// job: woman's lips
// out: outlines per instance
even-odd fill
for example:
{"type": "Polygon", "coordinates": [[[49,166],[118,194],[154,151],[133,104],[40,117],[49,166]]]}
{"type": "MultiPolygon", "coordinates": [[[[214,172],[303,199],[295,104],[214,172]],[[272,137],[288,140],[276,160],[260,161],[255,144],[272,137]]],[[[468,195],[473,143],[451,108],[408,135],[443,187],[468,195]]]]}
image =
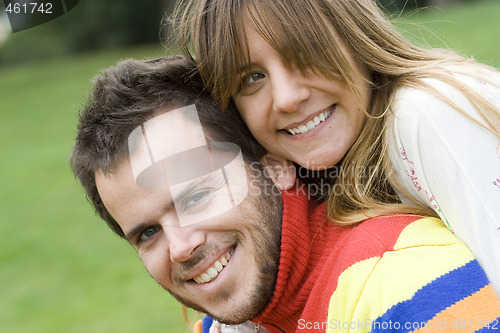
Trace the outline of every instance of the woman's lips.
{"type": "Polygon", "coordinates": [[[335,105],[332,106],[332,107],[309,120],[300,125],[285,129],[286,132],[292,135],[297,135],[304,134],[313,129],[317,126],[324,122],[331,115],[333,108],[334,110],[335,105]]]}

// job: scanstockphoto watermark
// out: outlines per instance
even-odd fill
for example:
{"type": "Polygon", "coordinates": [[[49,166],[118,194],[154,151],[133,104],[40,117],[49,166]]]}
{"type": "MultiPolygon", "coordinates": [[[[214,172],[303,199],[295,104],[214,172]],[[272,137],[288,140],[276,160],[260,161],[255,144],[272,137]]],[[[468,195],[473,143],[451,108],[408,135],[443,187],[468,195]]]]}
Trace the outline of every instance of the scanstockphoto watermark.
{"type": "MultiPolygon", "coordinates": [[[[263,173],[274,181],[288,173],[294,173],[297,177],[295,185],[292,190],[312,198],[333,195],[337,196],[362,192],[363,188],[361,183],[354,184],[346,183],[341,184],[336,181],[341,173],[355,173],[358,180],[360,179],[372,177],[376,167],[362,168],[335,166],[331,168],[322,170],[310,170],[302,167],[288,166],[286,169],[280,166],[267,166],[259,162],[250,163],[250,175],[259,179],[263,173]]],[[[259,184],[258,189],[263,192],[262,195],[275,195],[280,193],[278,189],[271,183],[267,184],[259,184]]]]}
{"type": "Polygon", "coordinates": [[[358,330],[381,331],[404,330],[408,331],[423,330],[441,331],[458,330],[462,330],[473,331],[486,328],[490,330],[496,330],[500,331],[499,320],[497,319],[490,320],[486,319],[444,319],[424,322],[412,321],[408,321],[404,322],[388,320],[389,321],[367,319],[363,320],[349,321],[344,321],[336,319],[332,319],[328,321],[320,322],[313,322],[302,319],[298,320],[298,329],[306,331],[315,329],[324,330],[335,330],[339,329],[346,330],[358,330]]]}
{"type": "Polygon", "coordinates": [[[348,321],[344,321],[336,319],[330,319],[329,321],[321,322],[311,322],[301,319],[298,323],[298,329],[306,331],[315,329],[326,330],[335,330],[339,329],[346,330],[398,330],[402,329],[409,330],[416,330],[424,328],[430,328],[428,322],[405,322],[403,323],[395,321],[383,321],[367,319],[363,320],[348,321]]]}
{"type": "Polygon", "coordinates": [[[306,321],[305,319],[300,319],[298,323],[298,329],[306,331],[313,330],[385,330],[416,330],[424,328],[429,329],[431,328],[428,322],[421,323],[419,322],[409,322],[401,323],[397,321],[374,321],[370,319],[360,320],[361,319],[350,321],[344,321],[336,319],[330,319],[329,321],[317,322],[306,321]]]}

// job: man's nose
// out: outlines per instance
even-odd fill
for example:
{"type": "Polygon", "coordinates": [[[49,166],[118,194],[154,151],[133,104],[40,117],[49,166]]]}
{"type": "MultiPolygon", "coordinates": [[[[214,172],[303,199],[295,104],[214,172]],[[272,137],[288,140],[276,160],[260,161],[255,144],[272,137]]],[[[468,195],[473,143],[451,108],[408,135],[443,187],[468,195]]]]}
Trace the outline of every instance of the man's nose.
{"type": "Polygon", "coordinates": [[[172,262],[183,262],[191,258],[195,254],[197,249],[204,244],[206,236],[204,232],[193,227],[166,227],[165,232],[169,246],[170,258],[172,262]]]}
{"type": "Polygon", "coordinates": [[[310,89],[306,84],[304,76],[297,70],[290,69],[281,64],[276,70],[271,73],[272,94],[273,102],[273,109],[277,112],[294,112],[298,110],[303,102],[310,97],[310,89]]]}

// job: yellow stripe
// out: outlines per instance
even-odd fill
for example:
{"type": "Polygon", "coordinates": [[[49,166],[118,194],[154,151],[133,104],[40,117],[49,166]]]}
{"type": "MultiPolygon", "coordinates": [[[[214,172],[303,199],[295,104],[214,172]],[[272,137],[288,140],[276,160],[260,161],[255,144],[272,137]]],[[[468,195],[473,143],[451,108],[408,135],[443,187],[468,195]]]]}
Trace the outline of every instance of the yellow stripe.
{"type": "Polygon", "coordinates": [[[331,298],[328,313],[328,326],[327,333],[336,332],[346,332],[350,331],[361,332],[368,332],[369,327],[365,330],[358,327],[356,331],[350,325],[353,321],[353,314],[358,304],[368,278],[376,266],[380,257],[375,257],[357,263],[351,266],[340,275],[338,282],[338,286],[331,298]],[[349,325],[349,327],[344,327],[344,325],[349,325]]]}
{"type": "Polygon", "coordinates": [[[331,328],[326,332],[368,332],[370,327],[357,327],[369,320],[373,320],[383,315],[389,308],[398,303],[410,299],[422,287],[439,277],[461,266],[474,259],[469,250],[446,229],[441,230],[442,221],[433,219],[422,219],[412,224],[403,231],[402,239],[397,242],[398,250],[386,252],[382,258],[376,257],[356,263],[343,272],[339,278],[338,286],[331,298],[329,308],[329,320],[338,323],[335,327],[342,326],[349,326],[349,330],[331,328]]]}
{"type": "Polygon", "coordinates": [[[416,221],[407,226],[401,233],[394,247],[395,250],[416,246],[429,245],[463,244],[444,224],[440,219],[428,217],[429,218],[423,218],[416,221]]]}
{"type": "Polygon", "coordinates": [[[393,252],[386,253],[379,262],[365,288],[363,300],[368,304],[380,304],[379,311],[375,313],[376,317],[381,316],[390,307],[398,303],[409,299],[422,287],[439,277],[465,264],[473,259],[468,249],[462,245],[448,245],[435,247],[427,246],[410,248],[393,252]]]}
{"type": "Polygon", "coordinates": [[[420,329],[412,333],[431,333],[454,332],[469,333],[480,329],[497,318],[500,311],[500,302],[496,294],[491,285],[488,285],[474,294],[449,307],[437,315],[425,326],[420,329]]]}

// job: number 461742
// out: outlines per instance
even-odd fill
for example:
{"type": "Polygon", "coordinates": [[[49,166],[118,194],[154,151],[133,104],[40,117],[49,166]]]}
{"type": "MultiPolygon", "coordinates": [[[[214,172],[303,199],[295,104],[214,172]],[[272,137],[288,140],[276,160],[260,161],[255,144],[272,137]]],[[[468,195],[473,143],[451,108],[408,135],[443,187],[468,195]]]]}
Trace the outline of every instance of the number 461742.
{"type": "Polygon", "coordinates": [[[10,14],[14,13],[15,14],[32,14],[37,13],[48,14],[52,14],[52,3],[49,2],[45,3],[41,2],[41,3],[34,2],[26,3],[14,3],[10,2],[6,8],[6,12],[10,14]]]}

